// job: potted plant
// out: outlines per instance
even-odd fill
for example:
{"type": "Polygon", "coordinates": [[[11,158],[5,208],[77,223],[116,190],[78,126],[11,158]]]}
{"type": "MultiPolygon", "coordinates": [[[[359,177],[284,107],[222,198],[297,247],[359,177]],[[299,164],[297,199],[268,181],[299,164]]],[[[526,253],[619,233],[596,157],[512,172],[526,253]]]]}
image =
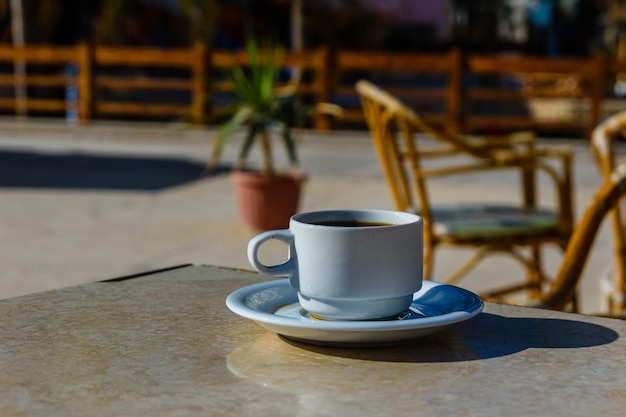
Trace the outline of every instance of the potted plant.
{"type": "Polygon", "coordinates": [[[299,119],[302,111],[297,102],[296,91],[296,83],[292,82],[284,88],[278,88],[277,84],[283,58],[284,50],[274,44],[261,49],[253,39],[247,43],[248,64],[245,69],[239,64],[235,65],[227,75],[233,87],[237,99],[231,117],[222,125],[214,142],[210,166],[215,166],[227,141],[243,126],[247,129],[238,157],[233,166],[232,176],[235,188],[235,193],[242,221],[248,226],[257,230],[279,229],[288,227],[289,219],[297,210],[301,191],[305,176],[300,169],[292,129],[299,119]],[[277,171],[274,161],[274,140],[276,136],[281,140],[286,150],[291,169],[284,171],[277,171]],[[262,157],[261,170],[252,170],[246,164],[249,153],[255,143],[259,145],[262,157]]]}

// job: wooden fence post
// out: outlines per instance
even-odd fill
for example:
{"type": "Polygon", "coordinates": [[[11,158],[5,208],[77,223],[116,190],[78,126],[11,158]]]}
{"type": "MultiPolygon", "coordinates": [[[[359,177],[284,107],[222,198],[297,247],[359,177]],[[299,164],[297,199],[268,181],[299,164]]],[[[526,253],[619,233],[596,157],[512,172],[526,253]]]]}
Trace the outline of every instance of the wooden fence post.
{"type": "Polygon", "coordinates": [[[463,122],[462,118],[463,112],[463,87],[462,83],[464,70],[462,51],[458,48],[454,48],[449,52],[450,58],[450,65],[447,96],[447,105],[448,121],[450,125],[449,130],[456,134],[462,131],[463,127],[463,122]]]}
{"type": "Polygon", "coordinates": [[[593,59],[593,64],[591,92],[589,125],[587,128],[586,135],[589,140],[591,133],[602,117],[604,94],[605,94],[606,78],[608,74],[608,68],[606,56],[602,53],[597,53],[593,59]]]}
{"type": "Polygon", "coordinates": [[[77,56],[77,74],[78,80],[70,80],[70,82],[77,82],[78,90],[78,115],[79,121],[83,122],[91,120],[94,116],[93,112],[94,108],[94,98],[93,65],[94,47],[86,43],[81,43],[76,46],[77,56]]]}
{"type": "MultiPolygon", "coordinates": [[[[322,46],[315,53],[315,59],[314,70],[316,73],[316,86],[317,104],[330,102],[332,91],[332,81],[334,73],[334,53],[331,53],[327,46],[322,46]]],[[[331,129],[332,125],[329,115],[319,113],[315,113],[313,123],[314,129],[320,131],[327,131],[331,129]]]]}
{"type": "Polygon", "coordinates": [[[192,78],[192,85],[191,92],[192,94],[190,114],[192,122],[201,122],[207,116],[208,90],[208,86],[209,56],[206,46],[200,43],[196,43],[192,50],[192,60],[191,64],[192,78]]]}

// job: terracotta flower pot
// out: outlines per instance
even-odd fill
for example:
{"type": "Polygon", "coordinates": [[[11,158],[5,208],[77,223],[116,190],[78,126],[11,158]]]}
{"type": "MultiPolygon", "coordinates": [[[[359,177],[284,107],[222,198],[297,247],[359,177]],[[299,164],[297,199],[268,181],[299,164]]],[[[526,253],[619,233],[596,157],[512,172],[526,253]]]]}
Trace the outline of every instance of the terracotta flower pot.
{"type": "Polygon", "coordinates": [[[301,189],[306,178],[302,173],[287,173],[271,176],[255,172],[235,171],[232,176],[235,186],[235,193],[241,219],[244,224],[251,228],[259,231],[288,228],[290,217],[297,213],[301,189]]]}

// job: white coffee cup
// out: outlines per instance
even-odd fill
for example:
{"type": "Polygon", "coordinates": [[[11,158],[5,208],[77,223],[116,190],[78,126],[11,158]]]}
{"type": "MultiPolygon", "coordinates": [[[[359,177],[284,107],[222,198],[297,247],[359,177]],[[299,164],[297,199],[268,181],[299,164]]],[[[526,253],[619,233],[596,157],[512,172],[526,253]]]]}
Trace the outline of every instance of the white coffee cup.
{"type": "Polygon", "coordinates": [[[307,311],[323,318],[338,320],[368,320],[390,317],[401,313],[410,306],[414,293],[421,288],[423,263],[423,224],[420,216],[404,212],[380,210],[335,210],[302,213],[291,217],[289,229],[267,231],[252,238],[248,245],[248,258],[253,267],[259,272],[266,275],[287,276],[290,284],[297,292],[300,304],[307,311]],[[289,259],[280,265],[267,266],[259,261],[258,252],[261,245],[269,239],[276,239],[289,245],[289,259]]]}

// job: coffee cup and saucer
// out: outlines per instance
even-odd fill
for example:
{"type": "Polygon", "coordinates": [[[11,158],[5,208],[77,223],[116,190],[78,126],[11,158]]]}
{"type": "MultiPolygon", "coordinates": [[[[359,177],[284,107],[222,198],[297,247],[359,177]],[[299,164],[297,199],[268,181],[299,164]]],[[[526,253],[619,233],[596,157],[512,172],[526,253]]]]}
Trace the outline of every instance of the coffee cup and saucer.
{"type": "Polygon", "coordinates": [[[482,310],[483,304],[478,296],[460,287],[422,280],[423,258],[423,223],[421,217],[410,213],[384,210],[330,210],[301,213],[291,217],[289,229],[266,231],[252,238],[248,246],[248,258],[253,267],[263,275],[287,277],[241,288],[228,296],[226,303],[230,310],[282,336],[307,343],[346,346],[392,344],[418,339],[475,316],[482,310]],[[267,266],[259,260],[259,249],[267,240],[275,239],[285,243],[289,249],[288,259],[283,264],[267,266]]]}

